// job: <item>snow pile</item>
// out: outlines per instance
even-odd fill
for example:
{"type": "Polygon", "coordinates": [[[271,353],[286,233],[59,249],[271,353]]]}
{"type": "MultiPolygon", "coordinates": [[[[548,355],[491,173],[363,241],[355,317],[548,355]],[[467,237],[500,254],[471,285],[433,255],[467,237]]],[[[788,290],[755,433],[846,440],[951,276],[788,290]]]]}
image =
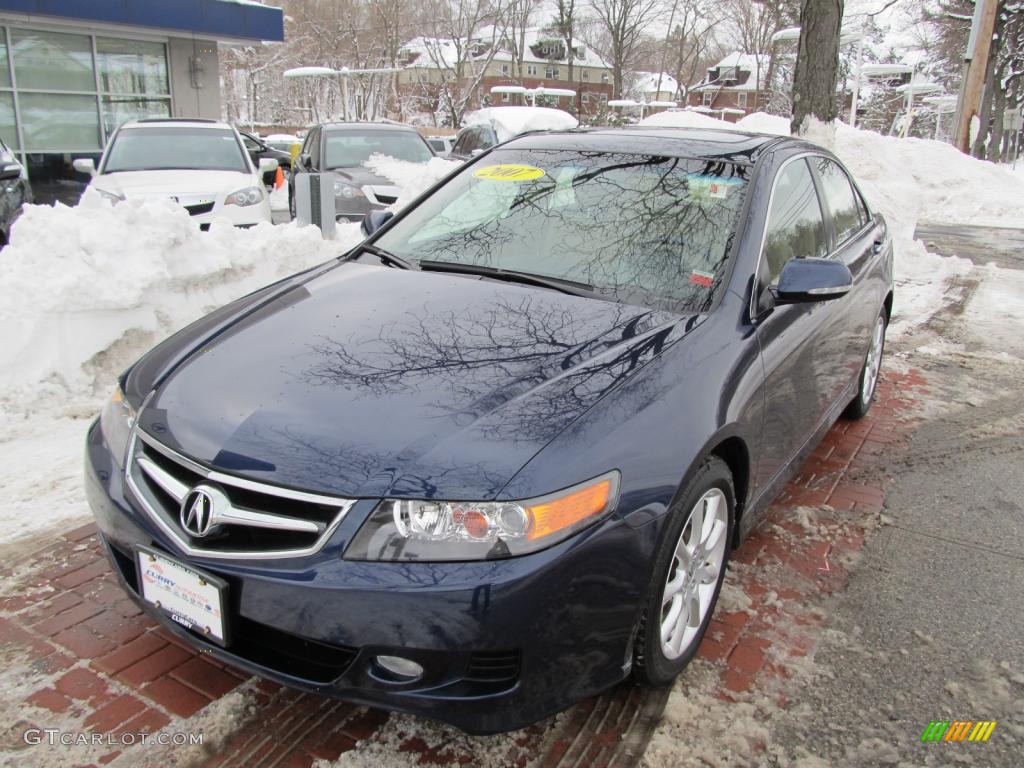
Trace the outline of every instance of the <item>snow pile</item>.
{"type": "Polygon", "coordinates": [[[782,117],[759,112],[746,115],[735,124],[736,128],[751,132],[780,135],[790,135],[790,119],[782,117]]]}
{"type": "Polygon", "coordinates": [[[78,206],[28,206],[12,231],[11,243],[0,257],[0,420],[22,413],[88,408],[109,389],[115,375],[155,342],[207,312],[275,280],[336,256],[360,237],[354,225],[340,229],[338,242],[323,242],[317,229],[265,224],[245,230],[216,222],[208,233],[201,233],[185,210],[166,200],[130,200],[114,206],[94,193],[87,193],[78,206]]]}
{"type": "Polygon", "coordinates": [[[460,167],[462,163],[433,156],[427,163],[419,163],[402,160],[380,154],[373,154],[363,165],[374,173],[387,179],[399,188],[398,200],[392,208],[397,210],[416,198],[439,180],[460,167]]]}
{"type": "Polygon", "coordinates": [[[520,134],[530,131],[561,130],[570,130],[578,127],[578,120],[563,110],[541,107],[505,106],[480,109],[465,116],[463,121],[464,125],[490,124],[494,127],[499,141],[505,141],[520,134]]]}
{"type": "Polygon", "coordinates": [[[667,111],[651,115],[639,121],[638,125],[644,127],[663,127],[686,128],[725,129],[736,130],[735,125],[693,110],[681,110],[677,111],[667,111]]]}

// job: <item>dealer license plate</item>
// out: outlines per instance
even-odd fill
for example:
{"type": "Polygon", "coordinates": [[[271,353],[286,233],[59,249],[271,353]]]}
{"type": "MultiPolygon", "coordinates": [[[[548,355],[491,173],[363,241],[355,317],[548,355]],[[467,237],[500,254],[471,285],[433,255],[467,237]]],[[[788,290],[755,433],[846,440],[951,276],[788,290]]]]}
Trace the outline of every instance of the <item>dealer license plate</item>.
{"type": "Polygon", "coordinates": [[[227,641],[225,614],[227,585],[222,579],[203,573],[155,551],[139,547],[137,551],[137,560],[140,577],[141,593],[144,600],[163,611],[178,624],[221,645],[225,645],[227,641]]]}

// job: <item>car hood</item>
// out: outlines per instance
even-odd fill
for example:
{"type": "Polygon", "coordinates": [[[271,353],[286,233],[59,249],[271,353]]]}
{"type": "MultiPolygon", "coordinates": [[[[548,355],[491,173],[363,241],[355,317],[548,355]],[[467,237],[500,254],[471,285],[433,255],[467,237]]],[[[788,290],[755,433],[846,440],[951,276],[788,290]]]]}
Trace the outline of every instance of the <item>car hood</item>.
{"type": "Polygon", "coordinates": [[[265,482],[354,497],[404,496],[426,498],[493,499],[521,467],[562,430],[614,388],[663,351],[692,324],[686,316],[489,280],[347,263],[287,289],[202,344],[165,377],[140,416],[140,426],[171,447],[212,467],[265,482]]]}
{"type": "Polygon", "coordinates": [[[330,171],[342,180],[360,187],[368,185],[373,186],[389,186],[393,185],[393,181],[374,173],[365,167],[347,167],[345,168],[334,168],[330,171]]]}
{"type": "Polygon", "coordinates": [[[192,170],[157,170],[117,172],[99,175],[92,181],[92,186],[105,191],[130,197],[186,197],[218,195],[222,196],[254,184],[254,176],[248,172],[192,170]]]}

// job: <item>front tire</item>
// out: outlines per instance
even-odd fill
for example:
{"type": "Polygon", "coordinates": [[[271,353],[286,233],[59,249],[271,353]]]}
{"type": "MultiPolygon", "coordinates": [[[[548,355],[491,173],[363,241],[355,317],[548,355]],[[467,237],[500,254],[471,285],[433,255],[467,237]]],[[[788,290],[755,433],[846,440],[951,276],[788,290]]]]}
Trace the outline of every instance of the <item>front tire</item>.
{"type": "Polygon", "coordinates": [[[656,555],[654,568],[634,649],[633,679],[641,685],[666,686],[685,668],[695,655],[709,623],[722,585],[728,560],[734,519],[735,497],[731,472],[723,461],[714,456],[707,458],[688,481],[685,489],[673,506],[656,555]]]}
{"type": "Polygon", "coordinates": [[[858,380],[859,385],[857,395],[846,408],[844,416],[849,419],[856,420],[864,417],[868,412],[874,399],[883,356],[887,321],[886,313],[883,307],[872,329],[872,335],[869,348],[861,371],[858,380]]]}

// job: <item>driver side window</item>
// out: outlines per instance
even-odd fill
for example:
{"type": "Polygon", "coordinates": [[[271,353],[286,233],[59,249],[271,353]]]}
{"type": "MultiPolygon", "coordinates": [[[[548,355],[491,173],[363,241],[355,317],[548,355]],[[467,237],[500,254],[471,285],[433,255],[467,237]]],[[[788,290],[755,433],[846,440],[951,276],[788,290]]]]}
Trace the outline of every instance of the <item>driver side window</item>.
{"type": "Polygon", "coordinates": [[[768,274],[768,285],[776,285],[785,262],[792,258],[815,257],[825,257],[829,251],[821,208],[806,159],[802,158],[788,163],[777,177],[767,222],[767,228],[764,246],[764,259],[768,274]]]}

